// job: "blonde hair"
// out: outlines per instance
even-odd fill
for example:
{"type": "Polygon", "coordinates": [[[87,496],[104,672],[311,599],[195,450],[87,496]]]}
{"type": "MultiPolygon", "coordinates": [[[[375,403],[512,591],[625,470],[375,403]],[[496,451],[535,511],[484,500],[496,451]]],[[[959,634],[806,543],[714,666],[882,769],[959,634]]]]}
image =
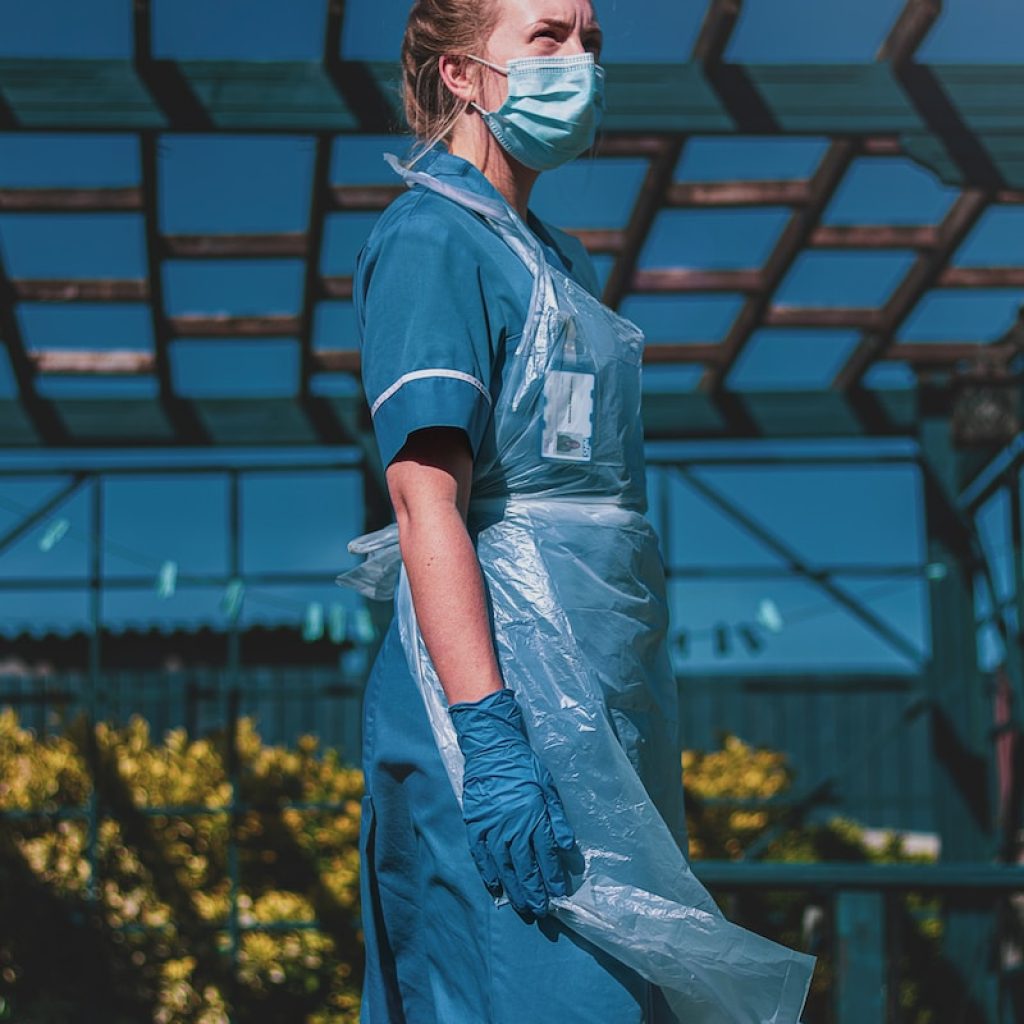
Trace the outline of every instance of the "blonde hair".
{"type": "Polygon", "coordinates": [[[468,103],[455,97],[446,86],[440,74],[439,61],[442,56],[469,53],[481,47],[497,23],[500,0],[415,0],[408,18],[401,51],[402,99],[407,124],[419,143],[415,153],[407,162],[410,167],[435,144],[449,136],[459,118],[468,109],[468,103]]]}

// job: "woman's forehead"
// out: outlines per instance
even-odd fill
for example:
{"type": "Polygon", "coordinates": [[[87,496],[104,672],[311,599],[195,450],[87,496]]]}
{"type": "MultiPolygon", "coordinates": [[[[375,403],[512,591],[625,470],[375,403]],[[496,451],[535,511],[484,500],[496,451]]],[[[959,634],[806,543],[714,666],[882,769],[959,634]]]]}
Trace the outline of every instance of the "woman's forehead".
{"type": "Polygon", "coordinates": [[[598,22],[592,0],[498,0],[502,13],[499,19],[499,24],[503,22],[513,27],[525,27],[541,21],[557,22],[585,28],[598,22]]]}

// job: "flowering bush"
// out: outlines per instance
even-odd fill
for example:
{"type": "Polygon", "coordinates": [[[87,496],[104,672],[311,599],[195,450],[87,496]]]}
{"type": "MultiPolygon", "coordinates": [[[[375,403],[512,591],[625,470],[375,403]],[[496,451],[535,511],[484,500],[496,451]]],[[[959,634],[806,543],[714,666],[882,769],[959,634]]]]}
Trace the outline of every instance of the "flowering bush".
{"type": "Polygon", "coordinates": [[[62,1024],[80,1017],[82,1005],[105,1021],[164,1024],[224,1024],[228,1022],[352,1024],[358,1020],[358,977],[361,972],[357,847],[362,776],[307,736],[292,751],[263,745],[249,718],[237,722],[232,759],[225,734],[195,740],[175,729],[155,743],[141,717],[121,729],[100,723],[92,734],[80,719],[63,735],[36,737],[9,710],[0,712],[0,812],[7,812],[0,836],[0,1017],[24,1024],[62,1024]],[[230,850],[232,764],[238,785],[238,806],[233,810],[236,849],[230,850]],[[88,805],[95,790],[98,807],[91,819],[88,805]]]}
{"type": "MultiPolygon", "coordinates": [[[[8,709],[0,715],[0,1019],[25,1024],[68,1024],[88,1005],[93,1018],[119,1024],[357,1024],[362,958],[358,900],[358,841],[362,776],[308,735],[293,749],[264,745],[250,719],[240,718],[233,733],[194,738],[174,729],[157,742],[141,717],[121,729],[100,722],[92,732],[80,718],[63,735],[36,736],[8,709]],[[237,784],[238,803],[232,808],[232,781],[237,784]],[[96,814],[88,813],[95,792],[96,814]]],[[[857,824],[840,819],[807,825],[784,803],[794,780],[784,755],[727,736],[719,750],[683,753],[691,858],[738,859],[759,843],[767,860],[909,860],[895,837],[881,850],[868,848],[857,824]]],[[[718,896],[727,915],[754,930],[820,955],[805,1020],[828,1021],[832,969],[826,941],[829,911],[806,892],[745,892],[718,896]]],[[[912,1024],[940,1019],[929,1004],[928,966],[935,963],[939,925],[934,902],[910,895],[904,899],[903,1019],[912,1024]]]]}
{"type": "MultiPolygon", "coordinates": [[[[739,859],[757,852],[764,861],[813,862],[827,861],[922,862],[933,858],[906,852],[899,834],[889,833],[882,845],[867,845],[860,825],[837,815],[826,821],[807,822],[787,799],[794,780],[784,753],[753,747],[732,735],[724,737],[721,748],[709,752],[684,751],[683,761],[690,857],[694,859],[739,859]]],[[[828,936],[832,927],[830,903],[809,892],[745,891],[718,897],[727,916],[764,935],[819,956],[803,1019],[811,1023],[832,1020],[833,952],[828,936]]],[[[896,928],[902,936],[898,959],[900,1019],[910,1024],[930,1024],[943,1019],[942,1002],[933,980],[936,963],[940,963],[941,918],[937,899],[910,893],[890,901],[889,912],[900,918],[896,928]]]]}

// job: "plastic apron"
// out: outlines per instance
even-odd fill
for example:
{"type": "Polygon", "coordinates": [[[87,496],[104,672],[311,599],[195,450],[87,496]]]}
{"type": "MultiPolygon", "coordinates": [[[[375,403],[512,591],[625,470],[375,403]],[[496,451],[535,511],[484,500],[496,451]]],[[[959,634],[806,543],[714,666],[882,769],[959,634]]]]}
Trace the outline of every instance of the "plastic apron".
{"type": "MultiPolygon", "coordinates": [[[[643,334],[547,261],[536,237],[509,206],[469,193],[422,172],[409,171],[391,157],[388,162],[410,184],[422,184],[481,214],[523,261],[535,281],[527,320],[492,407],[496,457],[475,463],[467,527],[474,540],[490,602],[495,647],[505,683],[517,693],[534,748],[552,774],[578,839],[583,865],[568,897],[551,901],[557,919],[661,987],[672,1010],[684,1024],[797,1024],[816,960],[728,922],[687,863],[676,727],[676,684],[665,641],[668,622],[665,579],[658,538],[646,517],[645,474],[640,410],[643,334]],[[567,381],[590,412],[590,436],[559,437],[553,406],[563,408],[567,381]]],[[[462,760],[443,692],[418,628],[394,525],[351,541],[349,550],[369,556],[362,565],[336,578],[377,600],[395,596],[400,637],[456,797],[461,801],[462,760]]]]}

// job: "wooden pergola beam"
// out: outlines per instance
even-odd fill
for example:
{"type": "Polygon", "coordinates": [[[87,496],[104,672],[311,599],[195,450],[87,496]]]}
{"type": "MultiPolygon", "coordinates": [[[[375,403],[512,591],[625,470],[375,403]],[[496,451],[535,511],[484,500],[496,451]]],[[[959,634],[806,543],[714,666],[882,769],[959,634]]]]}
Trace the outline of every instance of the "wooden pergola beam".
{"type": "Polygon", "coordinates": [[[700,342],[696,343],[650,343],[644,346],[643,364],[655,365],[678,364],[714,364],[721,358],[721,346],[714,342],[700,342]]]}
{"type": "Polygon", "coordinates": [[[949,267],[940,274],[937,286],[944,288],[975,289],[996,289],[1001,288],[1024,289],[1024,267],[1001,267],[997,266],[981,267],[949,267]]]}
{"type": "Polygon", "coordinates": [[[74,302],[100,302],[111,303],[134,302],[147,302],[149,298],[148,282],[144,279],[122,280],[92,280],[38,279],[17,279],[10,282],[16,301],[61,303],[74,302]]]}
{"type": "MultiPolygon", "coordinates": [[[[648,237],[658,212],[666,205],[673,183],[673,176],[685,143],[685,134],[672,134],[660,138],[650,152],[648,168],[622,236],[622,243],[604,288],[603,299],[611,308],[617,308],[633,283],[640,252],[648,237]]],[[[739,0],[712,0],[707,9],[691,54],[691,60],[703,62],[706,69],[717,65],[733,31],[739,10],[739,0]]]]}
{"type": "MultiPolygon", "coordinates": [[[[158,386],[158,404],[178,443],[209,444],[212,439],[209,427],[199,415],[195,405],[175,392],[171,358],[172,331],[167,317],[163,283],[159,205],[162,192],[160,176],[159,135],[155,130],[139,132],[139,151],[141,174],[140,198],[142,207],[153,348],[153,370],[158,386]]],[[[212,126],[209,118],[189,90],[174,74],[169,64],[154,60],[151,0],[134,0],[132,6],[133,62],[136,74],[165,112],[172,105],[182,105],[191,111],[198,124],[209,130],[212,126]]]]}
{"type": "Polygon", "coordinates": [[[713,393],[722,390],[727,376],[746,343],[759,326],[771,303],[771,298],[818,225],[818,221],[855,156],[857,151],[856,144],[849,140],[833,141],[807,185],[807,200],[795,209],[761,272],[763,289],[748,298],[722,343],[722,356],[716,365],[706,373],[700,384],[702,390],[713,393]]]}
{"type": "Polygon", "coordinates": [[[50,188],[0,188],[0,212],[65,213],[139,212],[143,206],[142,191],[139,187],[115,188],[60,189],[50,188]]]}
{"type": "Polygon", "coordinates": [[[822,225],[811,234],[808,245],[814,248],[844,250],[885,249],[932,249],[938,244],[938,229],[932,225],[912,226],[878,225],[822,225]]]}
{"type": "Polygon", "coordinates": [[[352,299],[353,291],[353,278],[349,276],[325,276],[320,279],[320,289],[322,296],[328,299],[347,301],[352,299]]]}
{"type": "Polygon", "coordinates": [[[763,284],[760,270],[755,269],[745,270],[723,270],[683,269],[641,269],[634,273],[630,289],[631,293],[642,294],[703,293],[751,293],[759,291],[763,284]]]}
{"type": "Polygon", "coordinates": [[[330,208],[336,211],[359,212],[379,212],[406,190],[406,185],[331,185],[329,191],[330,208]]]}
{"type": "Polygon", "coordinates": [[[936,245],[930,249],[919,253],[900,285],[896,288],[883,308],[878,325],[862,338],[835,378],[834,386],[844,391],[859,383],[872,361],[891,345],[900,326],[926,292],[937,283],[953,253],[976,223],[988,204],[989,198],[985,191],[977,189],[964,190],[951,206],[946,216],[938,227],[936,245]]]}
{"type": "Polygon", "coordinates": [[[675,182],[667,189],[665,206],[669,208],[736,208],[766,206],[805,206],[810,200],[810,183],[804,180],[778,180],[767,181],[675,182]]]}
{"type": "Polygon", "coordinates": [[[623,235],[622,245],[605,285],[603,296],[604,303],[614,309],[618,307],[628,292],[634,277],[640,252],[648,237],[656,217],[663,205],[684,145],[683,137],[672,137],[664,139],[660,154],[651,160],[623,235]]]}
{"type": "Polygon", "coordinates": [[[163,235],[160,242],[163,255],[168,258],[185,259],[228,259],[305,258],[308,235],[301,232],[262,234],[163,235]]]}
{"type": "MultiPolygon", "coordinates": [[[[723,357],[715,368],[706,374],[700,385],[702,390],[713,392],[721,390],[728,374],[742,350],[768,310],[772,298],[796,257],[807,245],[818,228],[818,222],[853,160],[862,151],[861,143],[850,138],[833,138],[813,177],[807,184],[806,200],[797,206],[763,270],[764,292],[749,298],[723,342],[723,357]]],[[[875,59],[904,62],[909,59],[938,15],[938,0],[908,0],[902,14],[888,34],[875,59]]]]}
{"type": "Polygon", "coordinates": [[[904,150],[901,138],[898,136],[876,135],[863,137],[860,142],[862,152],[868,156],[878,156],[883,157],[900,156],[904,154],[904,150]]]}
{"type": "MultiPolygon", "coordinates": [[[[277,235],[203,236],[171,236],[164,239],[166,256],[177,258],[202,259],[306,257],[306,235],[297,233],[277,235]]],[[[10,284],[17,302],[148,302],[150,295],[146,279],[15,279],[10,284]]],[[[668,268],[636,271],[630,291],[641,294],[712,292],[756,293],[764,286],[760,270],[715,270],[668,268]]],[[[843,227],[817,229],[810,242],[817,248],[853,249],[932,248],[939,242],[936,228],[843,227]]],[[[937,287],[965,289],[1024,288],[1024,267],[957,267],[945,269],[936,281],[937,287]]],[[[622,231],[578,229],[571,231],[594,254],[621,252],[623,242],[622,231]]],[[[351,299],[351,277],[322,277],[318,293],[333,299],[351,299]]]]}
{"type": "Polygon", "coordinates": [[[152,375],[155,371],[155,357],[152,352],[133,350],[108,350],[49,349],[30,352],[30,359],[36,371],[42,373],[93,376],[105,375],[132,376],[152,375]]]}
{"type": "Polygon", "coordinates": [[[359,351],[354,349],[321,349],[314,352],[312,357],[315,370],[323,372],[346,372],[356,374],[360,374],[361,364],[359,351]]]}
{"type": "MultiPolygon", "coordinates": [[[[97,376],[104,375],[139,376],[155,373],[155,355],[150,351],[127,349],[96,350],[67,348],[38,350],[28,353],[28,359],[36,372],[97,376]]],[[[962,342],[904,343],[890,347],[879,359],[888,362],[905,362],[916,368],[950,367],[965,362],[1002,368],[1017,350],[1012,344],[962,342]]],[[[721,344],[714,342],[679,343],[658,342],[645,345],[644,363],[650,365],[715,365],[721,360],[723,352],[721,344]]],[[[321,349],[312,353],[313,370],[319,372],[360,372],[360,355],[357,349],[321,349]]]]}
{"type": "MultiPolygon", "coordinates": [[[[301,255],[304,261],[301,305],[295,326],[299,350],[299,383],[297,399],[304,416],[322,443],[331,444],[341,439],[365,446],[365,438],[338,414],[329,401],[313,392],[312,383],[318,367],[314,345],[317,303],[322,291],[321,266],[324,233],[333,196],[330,177],[334,136],[326,131],[316,135],[315,154],[307,215],[307,225],[301,255]]],[[[323,35],[322,62],[330,79],[362,125],[387,122],[389,115],[385,98],[369,76],[354,75],[341,66],[341,42],[346,0],[327,0],[323,35]]],[[[371,509],[379,510],[385,503],[382,475],[364,471],[367,528],[380,525],[371,509]]],[[[344,203],[350,193],[342,189],[340,195],[344,203]]],[[[396,181],[392,187],[392,194],[397,194],[396,181]]]]}
{"type": "Polygon", "coordinates": [[[766,312],[763,319],[764,326],[782,328],[854,329],[865,330],[874,329],[879,323],[880,311],[874,308],[842,307],[808,307],[773,305],[766,312]]]}
{"type": "Polygon", "coordinates": [[[888,61],[894,64],[902,64],[911,58],[935,23],[941,12],[941,0],[908,0],[896,22],[881,45],[876,55],[877,61],[888,61]]]}
{"type": "Polygon", "coordinates": [[[590,253],[596,255],[619,255],[625,243],[625,232],[619,229],[567,229],[567,233],[571,234],[581,241],[590,253]]]}
{"type": "Polygon", "coordinates": [[[720,62],[733,32],[740,13],[742,0],[712,0],[706,10],[699,34],[693,48],[692,59],[707,64],[712,64],[720,62]]]}
{"type": "Polygon", "coordinates": [[[1002,344],[959,342],[906,342],[893,345],[878,357],[882,361],[894,361],[907,362],[917,367],[947,366],[964,361],[977,362],[1003,365],[1013,355],[1014,347],[1002,344]]]}
{"type": "Polygon", "coordinates": [[[178,338],[218,338],[257,339],[261,338],[298,335],[301,328],[301,317],[294,315],[235,316],[225,315],[185,315],[168,318],[168,324],[171,335],[178,338]]]}
{"type": "Polygon", "coordinates": [[[28,421],[39,438],[48,446],[65,445],[70,438],[66,424],[58,414],[51,399],[41,396],[36,387],[36,371],[22,334],[20,322],[16,312],[16,302],[11,281],[6,272],[2,247],[0,247],[0,342],[4,345],[13,376],[17,386],[17,393],[28,421]]]}
{"type": "Polygon", "coordinates": [[[599,158],[621,158],[652,159],[661,153],[663,146],[662,136],[650,135],[628,135],[617,133],[599,134],[592,153],[599,158]]]}

